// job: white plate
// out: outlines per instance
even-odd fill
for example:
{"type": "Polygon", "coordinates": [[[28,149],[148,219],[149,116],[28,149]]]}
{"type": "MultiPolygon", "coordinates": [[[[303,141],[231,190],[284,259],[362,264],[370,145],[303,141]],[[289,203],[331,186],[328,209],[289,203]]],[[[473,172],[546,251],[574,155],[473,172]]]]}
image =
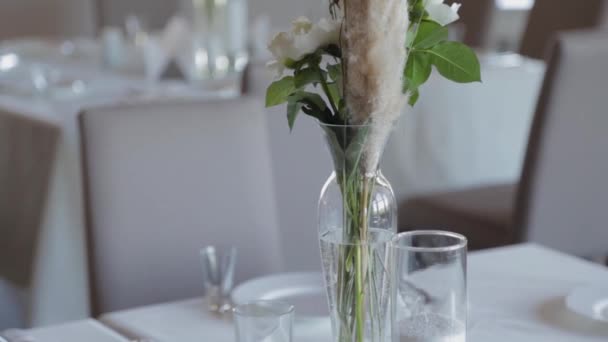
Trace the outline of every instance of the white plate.
{"type": "Polygon", "coordinates": [[[295,306],[296,321],[329,320],[328,305],[326,297],[322,275],[316,272],[299,272],[297,273],[285,273],[267,276],[250,280],[242,284],[235,288],[232,294],[232,299],[235,304],[241,304],[257,300],[278,300],[286,302],[295,306]]]}
{"type": "Polygon", "coordinates": [[[579,314],[598,321],[608,322],[608,286],[602,286],[599,285],[595,286],[589,286],[577,288],[568,295],[566,299],[566,304],[569,309],[579,314]]]}

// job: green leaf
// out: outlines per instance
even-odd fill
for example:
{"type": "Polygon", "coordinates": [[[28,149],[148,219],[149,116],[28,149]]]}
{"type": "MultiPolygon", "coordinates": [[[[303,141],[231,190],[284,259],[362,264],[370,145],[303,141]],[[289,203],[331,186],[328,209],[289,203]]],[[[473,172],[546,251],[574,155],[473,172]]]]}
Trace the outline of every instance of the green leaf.
{"type": "Polygon", "coordinates": [[[446,78],[455,82],[462,83],[477,82],[481,81],[480,70],[480,64],[473,50],[461,43],[457,42],[442,42],[427,50],[420,50],[429,53],[431,63],[436,67],[440,74],[446,78]]]}
{"type": "Polygon", "coordinates": [[[330,100],[335,104],[338,109],[340,109],[340,98],[341,100],[340,91],[340,86],[336,83],[328,83],[327,85],[329,92],[330,100]]]}
{"type": "Polygon", "coordinates": [[[336,64],[334,65],[327,65],[327,71],[331,79],[336,82],[341,82],[342,76],[342,68],[341,64],[336,64]]]}
{"type": "Polygon", "coordinates": [[[342,83],[342,65],[340,64],[331,64],[327,66],[327,74],[328,72],[330,78],[333,80],[338,91],[338,99],[334,99],[334,103],[338,104],[338,108],[343,108],[339,106],[340,97],[341,99],[342,95],[342,88],[343,90],[342,83]]]}
{"type": "Polygon", "coordinates": [[[419,98],[419,90],[415,89],[417,90],[412,91],[409,98],[408,103],[409,105],[413,107],[417,102],[419,98]]]}
{"type": "Polygon", "coordinates": [[[270,107],[278,105],[283,103],[287,101],[288,96],[292,94],[296,90],[294,82],[294,78],[291,76],[287,76],[274,82],[268,87],[266,95],[266,107],[270,107]]]}
{"type": "Polygon", "coordinates": [[[300,103],[290,100],[289,101],[287,107],[287,114],[288,124],[290,131],[292,131],[297,116],[302,106],[300,103]]]}
{"type": "Polygon", "coordinates": [[[446,41],[448,38],[448,29],[433,21],[424,20],[419,24],[417,32],[413,44],[413,48],[418,49],[427,49],[432,47],[439,43],[446,41]]]}
{"type": "Polygon", "coordinates": [[[297,61],[289,59],[285,62],[285,66],[290,69],[299,70],[306,66],[314,67],[318,67],[321,62],[322,58],[319,51],[306,55],[297,61]]]}
{"type": "Polygon", "coordinates": [[[423,0],[411,0],[410,3],[409,14],[410,12],[410,19],[412,23],[416,23],[420,21],[423,17],[427,16],[427,13],[425,9],[425,1],[423,0]]]}
{"type": "Polygon", "coordinates": [[[295,74],[294,79],[295,88],[300,89],[305,87],[309,84],[315,84],[323,81],[326,77],[325,72],[316,67],[308,67],[301,70],[295,74]]]}
{"type": "Polygon", "coordinates": [[[306,114],[314,117],[323,122],[327,122],[327,120],[331,117],[332,113],[328,108],[325,102],[321,96],[317,94],[304,91],[298,91],[290,96],[288,101],[301,104],[301,110],[306,114]]]}
{"type": "Polygon", "coordinates": [[[414,90],[427,81],[432,71],[432,67],[430,62],[430,58],[428,54],[420,52],[413,50],[410,54],[407,61],[405,71],[405,78],[407,82],[407,88],[410,90],[414,90]]]}

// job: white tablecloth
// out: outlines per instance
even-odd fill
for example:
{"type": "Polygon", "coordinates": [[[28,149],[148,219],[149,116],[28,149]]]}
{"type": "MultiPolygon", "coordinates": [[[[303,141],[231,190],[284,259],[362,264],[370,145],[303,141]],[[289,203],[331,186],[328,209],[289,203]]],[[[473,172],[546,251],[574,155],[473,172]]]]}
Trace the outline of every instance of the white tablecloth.
{"type": "MultiPolygon", "coordinates": [[[[564,298],[572,289],[585,284],[608,284],[608,269],[536,245],[528,244],[481,252],[471,253],[469,260],[469,342],[476,342],[593,342],[608,341],[608,324],[592,321],[570,312],[564,305],[564,298]]],[[[214,317],[206,312],[201,299],[164,304],[108,314],[101,318],[102,322],[132,337],[146,337],[166,341],[194,342],[204,340],[219,342],[233,341],[234,329],[231,322],[214,317]]],[[[309,328],[295,325],[295,342],[330,341],[330,326],[309,328]]]]}
{"type": "Polygon", "coordinates": [[[393,187],[397,198],[403,200],[416,194],[489,184],[515,182],[519,179],[530,128],[545,70],[544,63],[515,55],[480,54],[481,70],[483,83],[459,84],[448,81],[434,72],[427,83],[421,87],[420,99],[414,108],[406,110],[394,131],[385,151],[382,168],[393,187]]]}
{"type": "Polygon", "coordinates": [[[21,341],[56,342],[66,342],[70,341],[77,342],[127,342],[128,340],[114,331],[101,324],[97,321],[90,319],[71,322],[65,324],[41,328],[33,329],[26,331],[7,331],[4,335],[12,342],[11,337],[14,337],[16,342],[21,341]],[[17,340],[16,338],[28,338],[30,339],[17,340]]]}

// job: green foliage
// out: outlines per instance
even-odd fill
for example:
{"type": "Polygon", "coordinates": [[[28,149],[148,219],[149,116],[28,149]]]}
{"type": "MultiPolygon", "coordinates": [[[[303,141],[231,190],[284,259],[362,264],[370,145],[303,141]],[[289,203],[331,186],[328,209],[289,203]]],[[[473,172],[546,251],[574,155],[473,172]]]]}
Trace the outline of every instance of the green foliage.
{"type": "Polygon", "coordinates": [[[418,100],[419,98],[419,93],[418,88],[410,93],[410,96],[408,100],[408,104],[413,107],[418,100]]]}
{"type": "Polygon", "coordinates": [[[448,29],[433,21],[426,20],[421,22],[415,35],[412,47],[415,49],[425,49],[430,48],[439,43],[446,41],[448,38],[448,29]]]}
{"type": "Polygon", "coordinates": [[[409,8],[410,22],[416,24],[420,22],[424,18],[428,16],[424,6],[425,0],[410,0],[409,3],[409,8]]]}
{"type": "Polygon", "coordinates": [[[287,105],[287,114],[288,124],[290,131],[290,133],[293,129],[294,124],[297,116],[301,109],[302,105],[298,102],[293,101],[289,101],[287,105]]]}
{"type": "MultiPolygon", "coordinates": [[[[348,121],[343,91],[343,78],[342,52],[339,45],[332,44],[320,48],[298,60],[290,60],[285,63],[286,68],[293,70],[293,76],[287,76],[271,84],[268,88],[266,96],[266,106],[271,107],[287,102],[287,112],[288,124],[291,130],[300,111],[325,123],[343,124],[348,121]],[[308,91],[311,88],[321,89],[324,96],[308,91]],[[328,63],[324,63],[323,57],[328,57],[334,61],[328,63]]],[[[430,19],[425,9],[425,0],[409,0],[410,25],[406,43],[408,58],[403,74],[403,92],[409,94],[409,103],[412,107],[419,99],[421,86],[428,81],[434,66],[443,77],[458,83],[476,82],[481,81],[479,62],[473,50],[461,43],[448,41],[448,29],[430,19]]],[[[333,0],[334,8],[340,3],[333,0]]]]}
{"type": "Polygon", "coordinates": [[[428,79],[434,66],[443,77],[456,82],[465,83],[481,81],[479,62],[473,50],[461,43],[448,41],[448,32],[446,28],[430,20],[422,20],[419,25],[412,28],[410,35],[414,37],[408,44],[408,58],[404,72],[404,92],[410,92],[409,104],[413,106],[419,98],[419,89],[428,79]]]}
{"type": "Polygon", "coordinates": [[[302,90],[299,90],[288,97],[287,115],[289,128],[292,129],[297,115],[300,110],[306,114],[315,118],[322,122],[331,122],[332,112],[327,106],[324,100],[320,95],[302,90]]]}
{"type": "Polygon", "coordinates": [[[464,44],[457,42],[443,42],[434,46],[426,52],[431,56],[431,62],[437,69],[441,75],[450,80],[460,83],[481,82],[480,67],[479,62],[474,51],[464,44]]]}
{"type": "Polygon", "coordinates": [[[307,85],[311,84],[316,86],[319,83],[324,81],[326,77],[325,71],[321,70],[318,66],[314,67],[307,67],[300,70],[294,73],[294,84],[297,89],[305,88],[307,85]]]}
{"type": "Polygon", "coordinates": [[[292,94],[296,89],[293,76],[286,76],[281,79],[272,83],[267,89],[266,98],[266,102],[265,100],[266,107],[270,107],[278,105],[283,103],[287,101],[288,96],[292,94]]]}
{"type": "Polygon", "coordinates": [[[406,79],[408,88],[415,90],[421,85],[425,83],[428,79],[432,71],[430,59],[429,55],[423,53],[411,53],[407,61],[405,72],[405,79],[406,79]]]}

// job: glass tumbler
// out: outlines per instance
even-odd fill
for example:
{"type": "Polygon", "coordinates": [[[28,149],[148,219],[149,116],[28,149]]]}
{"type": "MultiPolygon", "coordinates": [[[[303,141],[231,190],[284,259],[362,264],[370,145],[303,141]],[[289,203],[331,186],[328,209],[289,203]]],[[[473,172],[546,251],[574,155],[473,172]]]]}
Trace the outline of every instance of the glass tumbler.
{"type": "Polygon", "coordinates": [[[221,250],[214,246],[207,246],[200,251],[203,279],[203,287],[208,308],[211,312],[224,313],[230,312],[232,305],[230,295],[233,287],[233,283],[237,252],[236,248],[232,247],[221,250]]]}
{"type": "Polygon", "coordinates": [[[233,309],[236,332],[236,342],[292,342],[293,332],[294,306],[280,301],[256,301],[240,305],[233,309]]]}
{"type": "Polygon", "coordinates": [[[412,231],[396,235],[391,242],[393,261],[394,301],[393,314],[394,320],[393,331],[394,341],[407,342],[466,342],[467,308],[466,263],[467,241],[465,237],[459,234],[443,231],[412,231]]]}

